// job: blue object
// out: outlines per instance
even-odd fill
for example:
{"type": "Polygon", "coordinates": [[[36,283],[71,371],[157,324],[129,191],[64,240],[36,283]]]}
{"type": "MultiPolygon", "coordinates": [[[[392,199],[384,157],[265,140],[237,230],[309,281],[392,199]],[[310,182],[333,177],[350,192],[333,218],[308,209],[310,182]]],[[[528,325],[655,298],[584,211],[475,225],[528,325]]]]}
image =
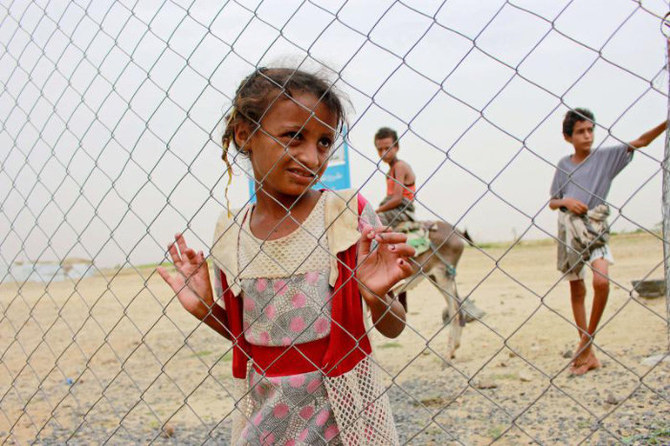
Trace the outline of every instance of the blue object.
{"type": "Polygon", "coordinates": [[[68,385],[72,385],[73,383],[73,379],[71,378],[66,378],[66,384],[68,385]]]}

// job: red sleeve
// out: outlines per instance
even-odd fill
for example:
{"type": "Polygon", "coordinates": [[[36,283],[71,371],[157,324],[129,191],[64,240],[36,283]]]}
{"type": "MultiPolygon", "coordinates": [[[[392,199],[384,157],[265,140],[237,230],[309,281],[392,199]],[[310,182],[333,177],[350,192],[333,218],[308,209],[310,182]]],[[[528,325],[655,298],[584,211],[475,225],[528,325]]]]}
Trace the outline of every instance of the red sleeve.
{"type": "Polygon", "coordinates": [[[359,193],[357,194],[358,202],[358,212],[359,216],[362,214],[363,210],[368,203],[368,201],[359,193]]]}
{"type": "Polygon", "coordinates": [[[233,345],[233,353],[232,370],[234,378],[245,378],[247,370],[247,362],[250,357],[250,346],[245,339],[243,333],[243,309],[241,303],[241,299],[235,296],[228,285],[224,273],[220,272],[220,277],[222,286],[223,294],[222,298],[226,309],[226,315],[224,324],[231,337],[223,335],[232,341],[233,345]]]}
{"type": "Polygon", "coordinates": [[[232,292],[229,287],[224,273],[220,270],[218,270],[219,273],[218,278],[220,282],[222,292],[222,296],[216,296],[218,299],[223,301],[225,309],[224,314],[223,320],[219,321],[225,326],[226,332],[221,334],[230,341],[234,340],[231,334],[231,329],[230,324],[228,318],[228,304],[227,300],[231,300],[232,292]]]}

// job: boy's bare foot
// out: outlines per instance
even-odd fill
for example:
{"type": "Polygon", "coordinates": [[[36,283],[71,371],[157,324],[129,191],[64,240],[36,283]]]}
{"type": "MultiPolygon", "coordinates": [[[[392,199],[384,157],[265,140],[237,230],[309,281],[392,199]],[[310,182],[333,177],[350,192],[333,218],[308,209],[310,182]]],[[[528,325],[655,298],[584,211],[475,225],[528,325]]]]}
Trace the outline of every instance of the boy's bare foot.
{"type": "Polygon", "coordinates": [[[592,347],[593,338],[587,334],[583,334],[581,338],[575,353],[570,370],[570,375],[582,375],[591,370],[599,368],[601,365],[594,353],[592,347]]]}
{"type": "Polygon", "coordinates": [[[580,354],[580,356],[574,360],[573,364],[570,369],[570,374],[573,375],[580,376],[585,374],[590,371],[601,367],[601,363],[596,357],[592,350],[589,347],[587,356],[582,358],[580,354]]]}
{"type": "Polygon", "coordinates": [[[591,345],[592,341],[592,337],[586,334],[584,334],[580,337],[580,341],[575,351],[573,358],[573,365],[580,364],[586,361],[592,351],[591,345]]]}

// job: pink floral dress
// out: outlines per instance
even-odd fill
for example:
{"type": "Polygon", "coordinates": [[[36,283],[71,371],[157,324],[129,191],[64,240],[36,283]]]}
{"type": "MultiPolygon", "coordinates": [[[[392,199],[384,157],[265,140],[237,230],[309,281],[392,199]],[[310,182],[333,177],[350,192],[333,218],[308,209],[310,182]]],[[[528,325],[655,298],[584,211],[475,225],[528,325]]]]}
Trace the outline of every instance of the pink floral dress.
{"type": "MultiPolygon", "coordinates": [[[[331,289],[329,282],[331,259],[327,241],[324,210],[327,192],[324,192],[309,216],[296,231],[279,239],[264,241],[255,237],[250,230],[248,213],[239,231],[238,254],[239,281],[243,303],[243,327],[245,340],[255,346],[282,347],[315,341],[329,336],[331,325],[331,289]]],[[[251,359],[248,376],[247,412],[245,425],[238,438],[233,440],[236,445],[292,445],[340,444],[339,431],[324,382],[324,375],[319,371],[283,376],[267,376],[251,359]]],[[[359,232],[364,224],[376,223],[376,214],[368,204],[359,221],[359,232]]],[[[217,293],[221,295],[221,283],[217,280],[217,293]]],[[[214,277],[221,277],[218,268],[214,277]]]]}

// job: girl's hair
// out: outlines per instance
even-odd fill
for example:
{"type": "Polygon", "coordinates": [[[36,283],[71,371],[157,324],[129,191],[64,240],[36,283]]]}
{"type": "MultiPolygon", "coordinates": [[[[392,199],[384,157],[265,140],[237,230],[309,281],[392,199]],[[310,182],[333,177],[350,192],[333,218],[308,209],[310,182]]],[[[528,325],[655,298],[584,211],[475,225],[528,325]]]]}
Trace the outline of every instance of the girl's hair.
{"type": "Polygon", "coordinates": [[[309,93],[314,95],[320,102],[337,115],[337,128],[333,130],[340,131],[345,122],[345,114],[343,104],[337,93],[329,82],[319,76],[296,69],[286,68],[258,68],[241,82],[235,94],[230,112],[225,118],[226,125],[222,139],[223,152],[222,158],[226,165],[228,176],[228,184],[226,188],[226,201],[228,187],[232,180],[232,167],[228,159],[228,153],[231,140],[237,151],[241,149],[235,140],[234,133],[236,127],[241,124],[249,125],[253,134],[260,126],[261,120],[273,103],[283,94],[290,98],[299,93],[309,93]]]}

